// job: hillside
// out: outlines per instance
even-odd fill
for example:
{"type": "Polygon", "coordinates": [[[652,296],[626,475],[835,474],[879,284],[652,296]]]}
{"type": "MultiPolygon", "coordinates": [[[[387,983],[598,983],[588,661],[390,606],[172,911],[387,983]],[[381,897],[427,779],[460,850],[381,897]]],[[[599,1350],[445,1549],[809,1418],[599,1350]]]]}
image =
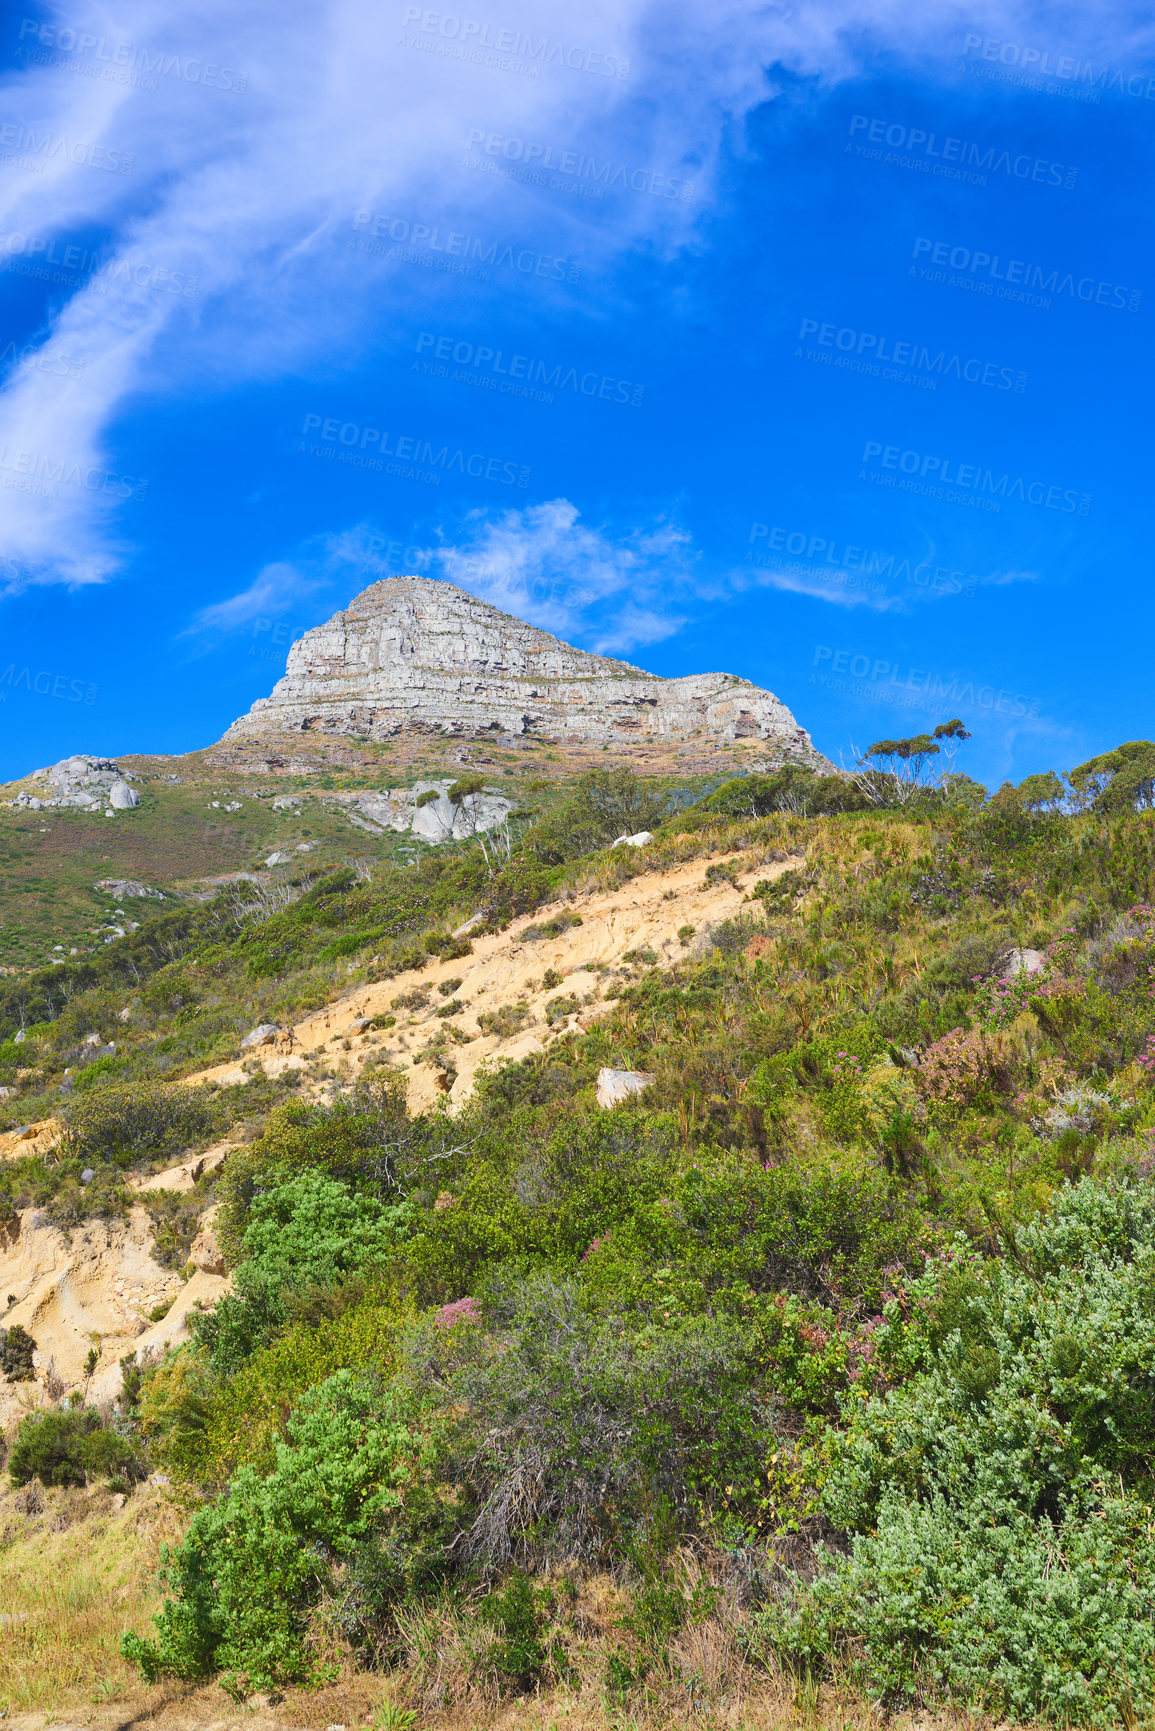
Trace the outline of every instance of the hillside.
{"type": "MultiPolygon", "coordinates": [[[[1155,1196],[1155,812],[1129,746],[1101,763],[982,799],[959,777],[921,787],[881,773],[821,777],[799,767],[736,778],[707,792],[617,767],[555,779],[531,811],[464,777],[429,794],[319,788],[304,800],[365,799],[366,851],[290,862],[135,900],[133,928],[59,963],[0,981],[0,1273],[12,1298],[0,1343],[9,1452],[0,1592],[15,1617],[0,1685],[14,1712],[72,1711],[101,1694],[116,1710],[208,1726],[225,1690],[268,1724],[513,1724],[523,1702],[546,1723],[822,1722],[969,1710],[1026,1722],[1128,1724],[1152,1711],[1145,1631],[1155,1610],[1149,1439],[1155,1407],[1155,1196]],[[39,1559],[53,1523],[52,1566],[85,1615],[46,1618],[39,1559]],[[117,1616],[83,1597],[94,1561],[122,1582],[117,1616]],[[416,817],[465,811],[469,825],[419,846],[416,817]],[[163,1535],[181,1541],[164,1586],[151,1571],[163,1535]],[[50,1662],[56,1628],[68,1628],[66,1665],[50,1662]]],[[[149,814],[143,774],[140,804],[113,818],[48,808],[118,834],[149,814]]]]}

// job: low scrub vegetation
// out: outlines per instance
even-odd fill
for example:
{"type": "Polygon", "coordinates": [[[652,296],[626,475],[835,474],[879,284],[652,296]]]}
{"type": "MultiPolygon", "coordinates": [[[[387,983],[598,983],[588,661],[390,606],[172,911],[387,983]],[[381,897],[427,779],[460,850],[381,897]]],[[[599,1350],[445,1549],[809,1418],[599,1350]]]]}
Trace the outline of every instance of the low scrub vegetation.
{"type": "MultiPolygon", "coordinates": [[[[832,1683],[890,1711],[959,1705],[1005,1719],[1132,1727],[1155,1712],[1149,1648],[1155,1595],[1151,1446],[1155,1351],[1155,832],[1143,753],[1126,749],[1077,773],[978,798],[953,774],[934,790],[904,779],[939,740],[880,741],[852,781],[790,771],[732,782],[677,812],[617,773],[583,784],[531,829],[499,873],[466,849],[415,892],[352,884],[296,901],[278,942],[308,946],[340,899],[359,931],[387,926],[418,955],[455,953],[442,934],[479,903],[494,925],[552,895],[695,859],[705,880],[743,887],[767,859],[789,867],[722,924],[684,929],[676,963],[636,950],[609,1011],[583,1032],[575,993],[547,1000],[548,1049],[485,1071],[461,1110],[410,1114],[403,1078],[384,1071],[318,1100],[255,1082],[215,1193],[234,1289],[161,1361],[132,1367],[131,1405],[111,1423],[75,1408],[35,1435],[45,1471],[96,1474],[97,1435],[168,1475],[193,1516],[166,1564],[164,1607],[125,1638],[124,1653],[146,1679],[221,1680],[232,1694],[319,1685],[345,1667],[387,1675],[396,1714],[479,1708],[504,1696],[582,1686],[626,1717],[736,1699],[766,1677],[802,1699],[832,1683]],[[647,1091],[608,1111],[594,1097],[601,1066],[649,1075],[647,1091]],[[645,853],[605,845],[644,826],[656,833],[645,853]]],[[[221,1133],[217,1095],[193,1090],[177,1115],[160,1077],[110,1078],[63,1106],[107,1187],[155,1155],[221,1133]]],[[[235,1022],[253,948],[245,934],[189,952],[180,994],[217,991],[235,1022]]],[[[150,980],[158,1045],[179,1018],[161,968],[150,980]]],[[[44,1050],[97,1018],[91,1004],[34,1036],[44,1050]]],[[[519,1006],[485,1013],[503,1038],[528,1022],[519,1006]]],[[[178,1203],[157,1200],[158,1230],[183,1231],[178,1203]]],[[[288,964],[276,990],[304,990],[288,964]]]]}

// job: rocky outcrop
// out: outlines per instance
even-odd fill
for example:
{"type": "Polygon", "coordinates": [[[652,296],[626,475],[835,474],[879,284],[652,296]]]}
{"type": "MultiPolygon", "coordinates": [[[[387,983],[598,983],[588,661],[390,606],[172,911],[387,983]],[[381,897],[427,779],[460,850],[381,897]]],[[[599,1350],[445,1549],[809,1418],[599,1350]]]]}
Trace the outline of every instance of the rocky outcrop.
{"type": "Polygon", "coordinates": [[[450,780],[417,782],[410,788],[328,795],[329,802],[341,806],[352,823],[376,836],[388,831],[413,833],[431,845],[465,839],[500,826],[514,807],[514,802],[500,794],[484,789],[450,798],[454,785],[450,780]]]}
{"type": "Polygon", "coordinates": [[[71,808],[95,811],[104,808],[109,811],[134,809],[140,802],[140,795],[127,784],[134,777],[111,760],[80,754],[68,758],[51,767],[36,771],[30,778],[41,790],[37,796],[21,791],[9,804],[37,810],[48,808],[71,808]]]}
{"type": "Polygon", "coordinates": [[[773,694],[727,673],[700,673],[672,679],[652,675],[625,662],[583,652],[448,583],[417,577],[398,577],[374,584],[325,624],[306,633],[290,650],[285,678],[227,731],[222,744],[313,733],[382,740],[407,732],[490,738],[530,735],[561,744],[689,739],[698,736],[766,741],[771,761],[795,761],[830,769],[787,708],[773,694]]]}

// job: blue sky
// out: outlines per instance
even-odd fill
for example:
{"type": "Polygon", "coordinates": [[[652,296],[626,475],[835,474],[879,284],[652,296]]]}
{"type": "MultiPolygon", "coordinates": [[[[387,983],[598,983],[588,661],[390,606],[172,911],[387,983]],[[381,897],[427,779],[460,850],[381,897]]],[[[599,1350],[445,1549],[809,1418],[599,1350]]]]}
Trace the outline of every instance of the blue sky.
{"type": "Polygon", "coordinates": [[[712,8],[597,0],[583,8],[473,0],[458,14],[407,5],[121,4],[11,9],[0,37],[0,773],[11,776],[75,750],[180,752],[210,742],[282,673],[288,643],[377,578],[414,570],[453,581],[567,638],[667,675],[726,668],[776,692],[831,756],[959,714],[974,734],[964,766],[992,786],[1153,733],[1150,370],[1155,310],[1155,239],[1148,195],[1155,135],[1155,43],[1138,9],[926,4],[819,2],[790,12],[728,0],[712,8]]]}

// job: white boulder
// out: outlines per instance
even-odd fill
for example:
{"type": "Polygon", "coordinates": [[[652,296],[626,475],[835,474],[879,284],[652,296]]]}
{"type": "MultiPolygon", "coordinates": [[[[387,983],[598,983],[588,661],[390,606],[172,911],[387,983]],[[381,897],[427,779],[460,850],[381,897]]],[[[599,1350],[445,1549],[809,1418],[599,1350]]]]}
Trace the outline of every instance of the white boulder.
{"type": "Polygon", "coordinates": [[[260,1024],[248,1033],[240,1042],[241,1050],[272,1044],[281,1030],[278,1024],[260,1024]]]}
{"type": "Polygon", "coordinates": [[[610,1108],[630,1097],[644,1091],[655,1080],[651,1074],[603,1067],[599,1070],[596,1086],[596,1097],[599,1107],[610,1108]]]}
{"type": "Polygon", "coordinates": [[[1043,953],[1035,949],[1012,949],[1001,975],[1002,980],[1007,980],[1020,974],[1025,973],[1029,975],[1042,971],[1045,965],[1043,953]]]}

